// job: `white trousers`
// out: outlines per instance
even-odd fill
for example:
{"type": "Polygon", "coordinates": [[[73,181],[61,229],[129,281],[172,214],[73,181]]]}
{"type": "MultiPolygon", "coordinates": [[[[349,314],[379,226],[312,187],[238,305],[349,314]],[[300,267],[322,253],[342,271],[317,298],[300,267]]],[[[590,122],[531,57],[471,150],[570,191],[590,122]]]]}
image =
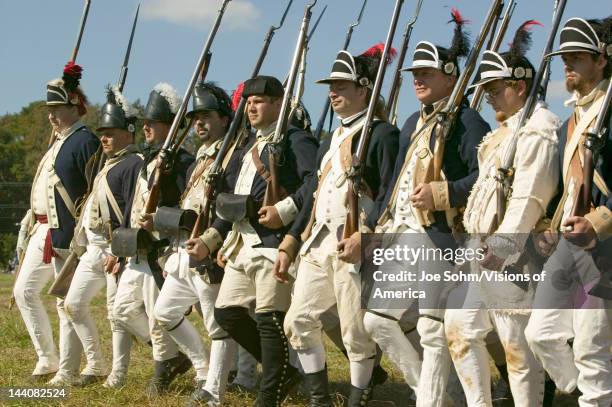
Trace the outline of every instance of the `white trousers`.
{"type": "MultiPolygon", "coordinates": [[[[375,301],[371,298],[364,320],[365,328],[372,338],[402,372],[405,379],[417,395],[417,407],[440,407],[448,403],[447,390],[452,364],[444,329],[444,312],[445,294],[448,290],[448,284],[443,281],[436,283],[423,284],[419,282],[408,283],[403,289],[411,288],[426,291],[425,300],[405,299],[401,308],[397,302],[387,304],[379,300],[375,301]],[[413,307],[419,315],[417,327],[423,352],[422,363],[419,363],[419,353],[404,334],[399,324],[405,313],[413,307]],[[418,312],[415,305],[418,300],[418,312]]],[[[401,261],[393,266],[399,270],[405,270],[419,273],[424,270],[431,274],[440,274],[453,267],[445,262],[425,261],[418,260],[413,264],[401,261]]],[[[408,231],[410,242],[416,246],[431,248],[436,247],[426,234],[408,231]]],[[[449,392],[454,394],[456,389],[461,392],[453,374],[449,392]]],[[[392,285],[397,283],[384,283],[379,287],[388,288],[386,284],[392,285]]]]}
{"type": "MultiPolygon", "coordinates": [[[[105,273],[103,264],[106,257],[103,247],[90,245],[80,259],[68,292],[65,299],[65,308],[69,319],[81,342],[87,361],[87,365],[81,373],[85,375],[104,375],[108,373],[101,348],[99,336],[95,321],[90,310],[91,301],[106,284],[107,315],[111,320],[111,312],[116,290],[115,276],[105,273]]],[[[113,355],[113,363],[115,359],[129,358],[129,350],[127,355],[113,355]]],[[[112,325],[112,319],[111,324],[113,331],[120,329],[112,325]]]]}
{"type": "Polygon", "coordinates": [[[164,361],[176,357],[178,353],[178,348],[176,344],[168,334],[160,325],[154,317],[154,308],[160,292],[156,284],[146,259],[142,259],[137,263],[135,258],[130,258],[125,266],[118,283],[112,314],[113,319],[121,323],[124,328],[142,340],[151,340],[153,357],[154,361],[164,361]]]}
{"type": "Polygon", "coordinates": [[[585,302],[575,305],[564,303],[563,299],[577,299],[579,286],[571,282],[576,280],[576,273],[585,286],[587,292],[592,283],[590,276],[598,275],[599,271],[590,255],[561,238],[556,250],[544,266],[549,278],[545,278],[537,287],[535,305],[525,332],[529,345],[559,389],[565,392],[572,392],[576,387],[583,393],[578,402],[581,407],[609,407],[612,403],[612,364],[611,360],[612,332],[611,324],[612,316],[611,303],[598,297],[586,296],[585,302]],[[551,307],[555,302],[559,301],[559,306],[551,307]],[[573,347],[567,341],[573,338],[573,347]]]}
{"type": "Polygon", "coordinates": [[[50,373],[57,371],[64,374],[74,374],[78,372],[80,367],[80,356],[82,348],[78,337],[72,328],[64,309],[64,300],[57,299],[57,310],[59,318],[59,360],[53,337],[51,326],[47,312],[41,300],[41,292],[62,268],[65,259],[54,257],[51,264],[43,264],[43,250],[48,228],[47,224],[35,223],[35,228],[27,246],[20,271],[14,289],[14,296],[38,357],[37,369],[35,369],[34,374],[41,372],[50,373]]]}
{"type": "Polygon", "coordinates": [[[507,310],[502,311],[482,309],[455,309],[446,311],[445,328],[451,356],[465,393],[469,407],[492,407],[490,365],[486,342],[487,335],[493,330],[497,332],[505,351],[509,383],[515,407],[525,407],[540,406],[542,402],[545,376],[543,368],[537,361],[528,346],[524,333],[529,318],[527,314],[512,313],[507,310]]]}
{"type": "Polygon", "coordinates": [[[216,402],[221,402],[233,360],[237,351],[237,345],[214,319],[214,307],[220,288],[220,284],[209,284],[198,273],[188,272],[183,278],[178,270],[178,253],[173,253],[164,266],[168,274],[155,306],[154,315],[161,325],[190,359],[200,379],[207,380],[204,388],[214,397],[216,402]],[[210,355],[199,334],[190,321],[184,318],[184,312],[196,302],[200,303],[204,325],[212,341],[210,355]]]}

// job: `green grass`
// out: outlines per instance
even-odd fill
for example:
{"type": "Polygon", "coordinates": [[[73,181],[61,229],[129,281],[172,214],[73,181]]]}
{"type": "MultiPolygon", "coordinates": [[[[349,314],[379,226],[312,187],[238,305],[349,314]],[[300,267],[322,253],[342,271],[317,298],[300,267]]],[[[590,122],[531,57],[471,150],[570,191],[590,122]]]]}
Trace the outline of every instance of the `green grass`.
{"type": "MultiPolygon", "coordinates": [[[[26,401],[10,404],[17,405],[106,406],[183,406],[194,387],[193,382],[194,374],[192,370],[174,382],[168,395],[149,401],[144,392],[145,385],[154,371],[149,347],[136,343],[132,350],[128,384],[120,390],[108,390],[99,385],[95,385],[85,388],[71,388],[69,397],[65,400],[53,402],[45,401],[26,401]]],[[[10,387],[45,386],[31,380],[30,375],[36,363],[36,356],[20,314],[15,306],[11,312],[7,310],[14,276],[3,274],[0,277],[0,302],[2,309],[0,313],[0,387],[10,387]]],[[[397,370],[391,367],[387,360],[383,359],[383,364],[390,374],[389,380],[383,385],[376,388],[371,406],[411,406],[409,399],[410,392],[397,370]]],[[[331,391],[336,393],[336,405],[342,405],[343,395],[347,395],[349,390],[348,367],[345,357],[328,342],[326,342],[331,391]]],[[[110,366],[111,360],[111,334],[106,312],[104,290],[92,302],[92,308],[101,338],[105,356],[110,366]]],[[[227,393],[223,406],[242,407],[250,406],[254,401],[253,395],[227,393]]],[[[57,343],[58,322],[54,297],[44,295],[44,299],[51,318],[57,343]]],[[[291,407],[306,406],[308,401],[301,395],[292,395],[284,405],[291,407]]],[[[555,406],[564,407],[577,406],[575,399],[566,397],[556,399],[555,406]]],[[[208,342],[203,325],[195,313],[188,317],[204,335],[204,340],[208,342]]],[[[6,400],[0,400],[1,405],[8,405],[6,400]]]]}

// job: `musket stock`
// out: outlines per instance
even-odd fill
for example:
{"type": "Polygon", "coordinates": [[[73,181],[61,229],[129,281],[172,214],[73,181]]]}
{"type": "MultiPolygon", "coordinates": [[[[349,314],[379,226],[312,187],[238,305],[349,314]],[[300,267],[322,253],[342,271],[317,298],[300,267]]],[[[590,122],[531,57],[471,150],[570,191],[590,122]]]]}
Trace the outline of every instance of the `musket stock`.
{"type": "Polygon", "coordinates": [[[391,20],[373,88],[367,111],[355,153],[352,158],[352,167],[348,179],[347,202],[349,211],[347,215],[347,219],[342,232],[342,237],[346,239],[359,230],[359,193],[364,162],[373,128],[373,122],[376,105],[379,99],[389,56],[398,22],[399,17],[404,0],[396,0],[391,20]]]}

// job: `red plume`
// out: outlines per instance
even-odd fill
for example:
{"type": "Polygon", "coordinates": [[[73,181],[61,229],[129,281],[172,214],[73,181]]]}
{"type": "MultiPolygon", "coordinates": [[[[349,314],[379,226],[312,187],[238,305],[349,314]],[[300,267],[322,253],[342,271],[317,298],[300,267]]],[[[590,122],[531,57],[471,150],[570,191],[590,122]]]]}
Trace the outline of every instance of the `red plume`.
{"type": "Polygon", "coordinates": [[[83,70],[81,66],[76,64],[72,61],[69,61],[64,67],[62,79],[67,90],[73,91],[79,86],[79,82],[82,76],[82,72],[83,70]]]}
{"type": "MultiPolygon", "coordinates": [[[[385,44],[383,43],[378,43],[367,50],[359,56],[369,58],[376,58],[380,59],[383,53],[385,44]]],[[[392,47],[389,51],[388,56],[386,63],[390,64],[397,55],[397,50],[392,47]]]]}
{"type": "Polygon", "coordinates": [[[468,20],[464,19],[457,8],[453,7],[452,9],[451,7],[451,14],[452,18],[451,22],[453,22],[458,25],[462,26],[462,25],[470,23],[470,20],[468,20]]]}
{"type": "Polygon", "coordinates": [[[232,110],[235,112],[239,106],[244,88],[244,82],[241,82],[232,94],[232,110]]]}

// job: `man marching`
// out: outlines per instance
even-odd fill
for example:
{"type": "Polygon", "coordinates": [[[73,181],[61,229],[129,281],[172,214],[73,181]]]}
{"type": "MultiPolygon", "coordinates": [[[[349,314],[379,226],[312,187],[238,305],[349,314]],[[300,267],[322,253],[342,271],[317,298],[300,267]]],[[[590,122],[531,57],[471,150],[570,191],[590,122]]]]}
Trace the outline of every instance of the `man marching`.
{"type": "MultiPolygon", "coordinates": [[[[180,353],[175,343],[155,320],[153,309],[160,290],[156,284],[163,280],[157,256],[158,252],[157,248],[149,248],[127,259],[118,283],[113,310],[113,318],[117,321],[121,321],[125,329],[135,334],[149,331],[155,365],[154,375],[147,386],[147,393],[150,398],[166,391],[172,380],[179,374],[186,372],[192,366],[184,354],[180,353]]],[[[143,116],[144,122],[143,129],[145,138],[144,161],[133,195],[130,217],[125,219],[122,225],[134,228],[142,228],[150,232],[153,230],[152,215],[144,211],[150,188],[153,180],[160,147],[166,138],[182,99],[171,85],[164,83],[158,83],[151,92],[143,116]]],[[[180,147],[172,161],[172,167],[168,174],[164,173],[160,180],[160,205],[175,206],[178,202],[186,184],[186,171],[195,158],[185,150],[180,147]]],[[[127,370],[111,372],[105,385],[109,387],[121,387],[125,382],[127,370]]]]}
{"type": "Polygon", "coordinates": [[[22,228],[19,234],[18,250],[24,253],[20,271],[14,286],[14,296],[37,354],[38,361],[32,375],[34,379],[41,379],[51,374],[67,377],[79,373],[81,347],[78,338],[71,327],[62,300],[57,300],[60,330],[59,359],[53,338],[50,322],[41,300],[40,292],[61,269],[68,254],[69,245],[73,237],[77,214],[76,209],[88,188],[88,176],[86,165],[99,147],[99,139],[79,120],[86,112],[87,99],[79,84],[82,68],[70,62],[64,68],[63,77],[47,83],[47,103],[54,141],[40,161],[32,186],[30,209],[21,224],[22,228]]]}
{"type": "Polygon", "coordinates": [[[221,327],[262,364],[262,376],[256,406],[279,406],[300,374],[289,363],[289,346],[282,327],[291,296],[291,284],[282,284],[274,279],[272,269],[278,253],[277,247],[297,213],[298,188],[308,182],[314,170],[317,141],[310,133],[290,126],[283,142],[283,154],[277,164],[278,182],[285,198],[274,205],[282,221],[281,229],[272,229],[262,225],[267,219],[264,209],[257,210],[261,204],[271,179],[270,158],[270,143],[275,135],[276,125],[279,117],[284,90],[279,80],[269,76],[258,76],[245,82],[242,97],[247,98],[247,111],[249,122],[256,132],[249,135],[243,148],[236,151],[228,164],[228,168],[236,167],[237,176],[234,187],[226,187],[224,197],[217,196],[217,216],[204,241],[206,248],[205,255],[221,247],[218,258],[225,267],[225,272],[215,306],[215,318],[221,327]],[[249,308],[255,300],[255,322],[249,315],[249,308]]]}
{"type": "Polygon", "coordinates": [[[594,167],[591,198],[579,205],[584,184],[591,181],[584,178],[586,133],[599,115],[612,70],[612,17],[603,20],[568,19],[560,33],[560,49],[550,55],[561,55],[564,65],[566,89],[574,94],[567,104],[575,106],[572,115],[559,131],[559,164],[561,171],[560,184],[562,195],[553,217],[550,229],[539,242],[539,249],[548,254],[553,253],[544,266],[548,276],[538,285],[533,310],[525,332],[529,345],[559,389],[564,392],[580,391],[579,406],[609,406],[612,402],[612,363],[609,358],[612,344],[611,301],[588,293],[597,284],[605,271],[609,272],[612,241],[609,237],[612,230],[612,174],[611,170],[612,138],[609,128],[603,138],[604,146],[594,167]],[[573,346],[568,343],[573,337],[573,346]]]}
{"type": "MultiPolygon", "coordinates": [[[[469,43],[462,30],[463,21],[456,9],[452,14],[456,26],[452,45],[449,49],[424,41],[417,43],[412,64],[408,69],[414,75],[413,86],[422,108],[406,120],[400,135],[400,150],[391,185],[387,192],[376,227],[377,232],[396,235],[410,245],[431,249],[457,246],[451,234],[455,226],[458,209],[464,206],[478,172],[476,149],[489,127],[476,111],[462,105],[447,140],[441,140],[434,131],[438,113],[444,107],[456,84],[459,74],[458,58],[467,55],[469,43]],[[434,180],[432,175],[437,165],[440,173],[439,180],[434,180]]],[[[418,406],[442,406],[447,398],[446,391],[451,365],[451,360],[444,331],[444,283],[419,283],[418,290],[426,291],[426,298],[418,300],[418,317],[417,327],[423,352],[423,361],[420,367],[418,354],[402,330],[399,322],[410,315],[408,311],[414,306],[415,299],[406,299],[394,305],[378,299],[375,305],[371,298],[364,320],[366,330],[400,370],[406,381],[415,392],[418,406]]],[[[442,262],[418,262],[412,266],[417,271],[424,270],[433,276],[450,266],[442,262]]],[[[370,221],[370,229],[377,223],[370,221]]]]}
{"type": "MultiPolygon", "coordinates": [[[[329,95],[332,107],[342,123],[319,149],[317,158],[318,178],[312,178],[307,195],[309,200],[302,208],[298,218],[279,248],[280,252],[275,267],[275,277],[281,281],[287,281],[289,264],[296,259],[299,250],[300,256],[292,302],[285,321],[285,330],[292,346],[297,351],[304,373],[312,406],[332,406],[329,394],[325,352],[322,340],[322,315],[336,304],[338,310],[343,342],[349,357],[351,378],[350,406],[364,405],[370,399],[372,370],[375,362],[376,346],[364,329],[360,280],[357,268],[338,256],[339,244],[338,233],[346,221],[347,209],[344,197],[347,193],[347,174],[352,164],[352,153],[356,148],[364,122],[373,84],[380,61],[380,49],[376,47],[357,57],[345,51],[339,51],[329,77],[317,82],[329,85],[329,95]],[[299,249],[299,241],[305,242],[299,249]]],[[[378,103],[374,128],[369,144],[364,172],[364,185],[360,186],[360,218],[371,211],[375,202],[380,200],[389,186],[398,148],[398,130],[384,120],[382,104],[378,103]]]]}
{"type": "Polygon", "coordinates": [[[98,382],[107,375],[107,367],[104,361],[95,321],[91,315],[90,302],[106,284],[107,309],[113,336],[113,372],[119,369],[127,370],[132,339],[130,335],[112,315],[113,304],[117,288],[116,276],[109,273],[113,259],[110,249],[112,231],[129,218],[133,192],[142,163],[142,158],[138,155],[134,142],[136,111],[125,99],[116,86],[107,91],[107,103],[102,106],[98,129],[103,151],[106,156],[105,165],[98,173],[85,203],[75,231],[75,243],[72,249],[81,256],[65,300],[65,308],[71,323],[80,340],[87,359],[87,364],[77,384],[82,386],[98,382]]]}
{"type": "MultiPolygon", "coordinates": [[[[486,251],[485,259],[471,263],[471,272],[480,276],[485,269],[500,272],[513,265],[518,273],[535,274],[540,272],[539,263],[529,254],[530,234],[545,215],[547,206],[555,194],[558,176],[557,153],[557,129],[562,125],[557,116],[550,112],[543,102],[539,102],[529,120],[516,132],[523,109],[533,83],[536,72],[529,60],[524,56],[531,42],[529,27],[539,22],[531,20],[521,25],[515,35],[509,51],[504,53],[485,51],[479,70],[479,80],[474,86],[484,86],[487,100],[495,111],[500,127],[487,134],[478,148],[479,176],[469,196],[463,221],[467,233],[471,233],[468,247],[486,251]],[[501,165],[515,141],[516,150],[512,166],[514,173],[509,196],[498,197],[496,176],[501,165]],[[505,214],[498,213],[498,198],[505,201],[505,214]],[[523,253],[521,260],[516,257],[516,253],[523,253]]],[[[482,280],[468,284],[467,297],[460,308],[447,310],[445,316],[445,329],[451,356],[465,393],[469,406],[492,406],[490,364],[485,340],[488,333],[495,330],[505,350],[509,383],[515,406],[540,406],[543,400],[544,371],[529,349],[524,334],[532,304],[535,286],[531,284],[521,288],[513,283],[482,280]]]]}
{"type": "MultiPolygon", "coordinates": [[[[228,376],[237,348],[236,344],[214,319],[214,304],[218,294],[223,273],[222,269],[211,261],[205,268],[190,268],[190,256],[197,260],[205,260],[199,255],[206,250],[204,244],[207,234],[188,241],[169,257],[165,265],[167,277],[155,305],[154,312],[155,318],[191,361],[196,371],[197,390],[192,397],[194,402],[208,403],[210,405],[219,405],[223,398],[228,376]],[[212,341],[210,355],[204,345],[199,333],[189,320],[185,319],[185,310],[198,301],[200,304],[205,326],[212,341]]],[[[194,120],[194,127],[202,143],[194,163],[188,169],[189,181],[181,199],[180,208],[200,213],[203,209],[206,190],[206,180],[233,116],[231,100],[224,90],[210,83],[202,83],[195,86],[193,98],[193,110],[186,115],[194,120]]]]}

